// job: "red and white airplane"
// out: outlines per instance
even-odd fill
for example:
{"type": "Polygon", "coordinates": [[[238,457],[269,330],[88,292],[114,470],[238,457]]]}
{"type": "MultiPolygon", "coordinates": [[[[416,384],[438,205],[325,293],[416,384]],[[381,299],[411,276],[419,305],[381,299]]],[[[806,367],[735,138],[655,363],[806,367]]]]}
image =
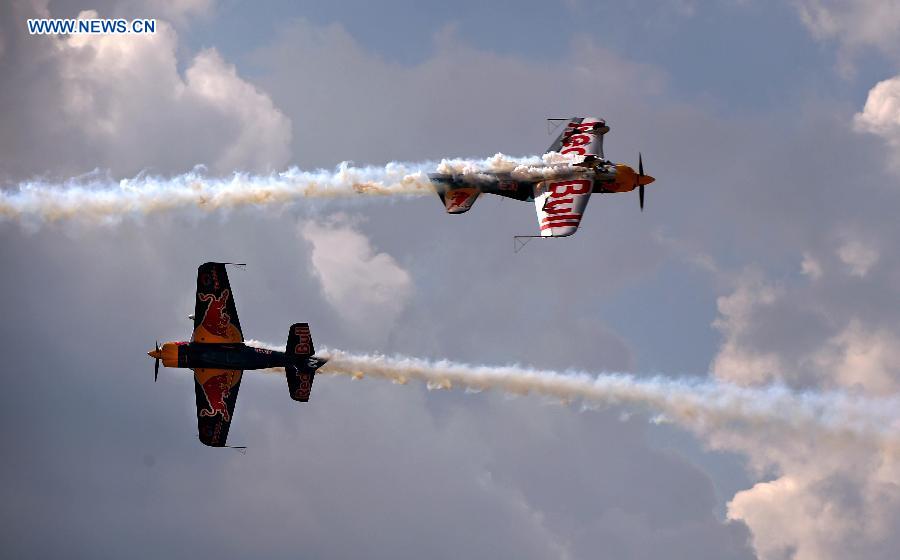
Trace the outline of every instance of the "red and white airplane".
{"type": "Polygon", "coordinates": [[[637,171],[625,163],[614,163],[605,159],[603,152],[603,136],[610,130],[603,119],[588,117],[577,117],[568,119],[547,119],[551,121],[568,121],[565,127],[548,150],[543,164],[525,169],[501,172],[489,171],[472,174],[437,173],[428,175],[449,214],[460,214],[469,210],[482,192],[524,201],[534,201],[540,232],[538,236],[517,236],[517,238],[538,237],[566,237],[576,232],[592,193],[610,193],[627,192],[638,188],[640,208],[644,206],[644,186],[655,181],[653,177],[644,174],[641,155],[637,171]]]}

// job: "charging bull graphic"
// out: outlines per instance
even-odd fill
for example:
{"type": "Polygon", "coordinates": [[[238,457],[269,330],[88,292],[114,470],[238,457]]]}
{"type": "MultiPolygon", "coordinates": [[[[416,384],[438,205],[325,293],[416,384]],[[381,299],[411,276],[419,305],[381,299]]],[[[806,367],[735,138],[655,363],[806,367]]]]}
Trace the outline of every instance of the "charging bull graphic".
{"type": "Polygon", "coordinates": [[[206,330],[215,335],[221,337],[225,337],[227,332],[227,328],[230,323],[230,317],[226,310],[226,305],[228,301],[230,290],[225,288],[217,299],[214,294],[197,294],[198,299],[208,303],[208,305],[202,319],[201,324],[206,330]]]}
{"type": "Polygon", "coordinates": [[[206,446],[225,447],[244,370],[285,367],[290,398],[303,402],[308,401],[315,372],[328,360],[314,356],[315,351],[308,324],[298,323],[290,326],[285,352],[246,346],[224,263],[209,263],[200,265],[198,271],[193,334],[190,342],[168,342],[147,353],[155,359],[155,378],[161,361],[165,367],[192,368],[194,372],[198,427],[198,437],[206,446]]]}
{"type": "Polygon", "coordinates": [[[297,387],[292,394],[292,398],[297,401],[303,402],[307,402],[309,399],[312,387],[314,373],[308,372],[302,372],[297,374],[297,387]]]}
{"type": "Polygon", "coordinates": [[[242,342],[241,329],[233,299],[227,274],[222,264],[221,270],[214,267],[202,268],[198,271],[195,310],[193,317],[195,321],[195,328],[192,341],[203,343],[221,343],[234,341],[242,342]]]}
{"type": "Polygon", "coordinates": [[[212,376],[207,381],[203,382],[201,386],[209,407],[208,409],[202,409],[199,413],[201,417],[210,417],[220,414],[226,422],[230,422],[231,416],[227,406],[226,401],[230,395],[230,391],[234,383],[235,372],[228,372],[228,373],[212,376]]]}

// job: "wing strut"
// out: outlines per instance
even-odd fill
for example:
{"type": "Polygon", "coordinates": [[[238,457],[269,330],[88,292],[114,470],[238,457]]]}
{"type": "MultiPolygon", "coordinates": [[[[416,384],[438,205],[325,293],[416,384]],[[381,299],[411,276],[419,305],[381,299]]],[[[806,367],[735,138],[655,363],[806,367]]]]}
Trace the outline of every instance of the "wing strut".
{"type": "Polygon", "coordinates": [[[514,241],[514,253],[517,253],[523,249],[526,244],[532,239],[552,239],[561,238],[567,236],[553,236],[531,235],[517,235],[513,237],[514,241]]]}
{"type": "Polygon", "coordinates": [[[540,237],[538,236],[528,235],[524,235],[520,236],[516,235],[518,236],[514,236],[514,253],[518,253],[531,239],[535,237],[540,237]]]}
{"type": "Polygon", "coordinates": [[[557,130],[562,123],[571,120],[571,116],[567,118],[547,118],[547,135],[551,134],[557,130]]]}

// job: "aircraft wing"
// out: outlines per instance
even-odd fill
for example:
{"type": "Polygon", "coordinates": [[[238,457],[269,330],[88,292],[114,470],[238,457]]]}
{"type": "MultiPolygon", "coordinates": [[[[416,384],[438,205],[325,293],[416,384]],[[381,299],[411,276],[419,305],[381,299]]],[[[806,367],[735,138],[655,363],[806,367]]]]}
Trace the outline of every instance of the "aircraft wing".
{"type": "Polygon", "coordinates": [[[541,237],[564,237],[574,234],[578,228],[593,188],[593,180],[586,178],[575,178],[571,179],[541,182],[536,186],[534,200],[541,237]]]}
{"type": "Polygon", "coordinates": [[[566,155],[594,156],[604,160],[603,147],[603,135],[610,130],[604,120],[593,117],[576,117],[569,120],[553,144],[549,147],[548,152],[555,152],[566,155]]]}
{"type": "Polygon", "coordinates": [[[225,264],[208,262],[198,267],[197,286],[194,319],[194,330],[192,336],[192,342],[215,343],[226,343],[243,342],[244,339],[225,266],[225,264]]]}
{"type": "Polygon", "coordinates": [[[226,445],[227,438],[234,411],[243,371],[239,370],[210,369],[199,368],[194,370],[195,390],[196,396],[199,440],[205,445],[215,447],[222,447],[226,445]]]}

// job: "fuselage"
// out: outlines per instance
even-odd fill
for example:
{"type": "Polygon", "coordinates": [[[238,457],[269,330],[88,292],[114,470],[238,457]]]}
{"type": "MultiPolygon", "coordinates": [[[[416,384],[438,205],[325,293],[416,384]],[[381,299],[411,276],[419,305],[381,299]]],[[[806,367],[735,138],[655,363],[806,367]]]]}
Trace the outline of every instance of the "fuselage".
{"type": "Polygon", "coordinates": [[[167,342],[158,350],[147,352],[150,356],[161,360],[164,367],[181,368],[205,368],[250,370],[282,367],[295,363],[283,352],[249,346],[242,343],[208,343],[186,342],[167,342]]]}
{"type": "Polygon", "coordinates": [[[577,166],[567,166],[559,176],[553,179],[567,179],[571,177],[581,177],[593,179],[593,193],[612,193],[629,192],[641,185],[646,185],[655,181],[654,177],[647,175],[640,175],[628,164],[608,162],[581,169],[577,166]]]}
{"type": "Polygon", "coordinates": [[[622,163],[614,163],[606,161],[585,166],[574,164],[552,164],[545,166],[546,172],[543,178],[524,177],[516,172],[481,172],[476,177],[435,174],[429,176],[433,182],[446,188],[466,188],[494,194],[515,193],[523,193],[522,196],[513,196],[520,200],[533,201],[541,183],[576,178],[588,178],[593,180],[593,193],[612,193],[629,192],[641,185],[646,185],[655,181],[654,177],[647,175],[641,175],[629,165],[622,163]]]}

